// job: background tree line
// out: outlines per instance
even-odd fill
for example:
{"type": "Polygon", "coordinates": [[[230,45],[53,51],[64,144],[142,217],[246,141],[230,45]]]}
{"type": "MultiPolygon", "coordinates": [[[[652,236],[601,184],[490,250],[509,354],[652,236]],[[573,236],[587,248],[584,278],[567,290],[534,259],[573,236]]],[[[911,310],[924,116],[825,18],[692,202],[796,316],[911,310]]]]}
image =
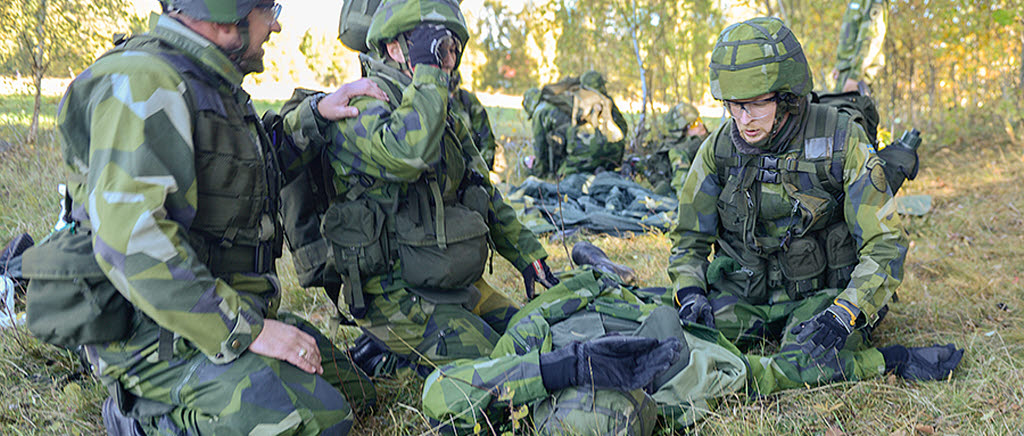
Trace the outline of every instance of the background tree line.
{"type": "MultiPolygon", "coordinates": [[[[784,19],[798,35],[814,70],[817,89],[825,89],[832,66],[841,18],[847,3],[804,0],[695,0],[677,3],[655,0],[483,0],[482,7],[467,14],[473,34],[461,67],[467,87],[480,91],[519,95],[528,88],[593,69],[605,74],[610,93],[619,100],[646,103],[644,110],[658,112],[681,100],[714,105],[707,91],[709,54],[716,35],[729,23],[755,15],[774,15],[784,19]]],[[[1022,0],[887,0],[888,29],[884,51],[888,62],[873,87],[885,127],[896,132],[912,124],[942,143],[1008,140],[1020,145],[1024,140],[1024,26],[1022,0]]],[[[145,28],[145,18],[133,15],[129,0],[26,0],[0,3],[0,63],[2,74],[32,76],[37,94],[42,77],[75,75],[108,47],[115,32],[139,32],[145,28]]],[[[255,79],[288,83],[300,75],[293,70],[306,69],[326,88],[359,75],[356,56],[336,42],[335,28],[311,28],[296,39],[272,38],[268,50],[268,72],[255,79]]]]}

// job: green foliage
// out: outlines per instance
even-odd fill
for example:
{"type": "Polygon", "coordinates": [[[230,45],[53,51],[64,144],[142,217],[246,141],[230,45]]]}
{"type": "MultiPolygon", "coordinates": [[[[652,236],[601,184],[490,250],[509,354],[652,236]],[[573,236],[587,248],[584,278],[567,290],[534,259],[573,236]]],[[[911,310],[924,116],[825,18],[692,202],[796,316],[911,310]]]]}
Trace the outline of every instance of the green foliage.
{"type": "Polygon", "coordinates": [[[523,31],[526,16],[524,12],[512,13],[508,7],[495,0],[485,0],[482,19],[473,30],[468,49],[479,50],[487,60],[478,66],[474,74],[474,86],[478,89],[509,92],[518,94],[538,82],[538,62],[529,56],[525,49],[528,43],[527,33],[523,31]]]}
{"type": "Polygon", "coordinates": [[[348,49],[337,40],[322,35],[318,37],[314,35],[313,30],[307,30],[303,35],[298,47],[299,52],[304,56],[306,64],[311,71],[315,72],[320,83],[330,87],[340,86],[347,76],[349,71],[359,71],[359,61],[352,51],[348,49]]]}
{"type": "Polygon", "coordinates": [[[31,72],[34,60],[39,54],[37,50],[41,45],[44,49],[41,61],[45,71],[65,73],[79,71],[89,64],[99,53],[112,46],[112,38],[115,33],[137,32],[143,29],[143,19],[126,12],[132,9],[129,0],[24,0],[12,2],[0,2],[0,67],[7,71],[31,72]]]}

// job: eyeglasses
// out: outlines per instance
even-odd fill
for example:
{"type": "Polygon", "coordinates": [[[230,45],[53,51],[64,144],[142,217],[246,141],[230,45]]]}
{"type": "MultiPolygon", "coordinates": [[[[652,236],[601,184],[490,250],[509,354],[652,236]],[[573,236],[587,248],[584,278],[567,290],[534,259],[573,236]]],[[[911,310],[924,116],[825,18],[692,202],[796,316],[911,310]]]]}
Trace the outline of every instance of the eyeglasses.
{"type": "Polygon", "coordinates": [[[702,121],[698,118],[692,122],[686,127],[689,129],[693,129],[697,128],[702,125],[702,121]]]}
{"type": "Polygon", "coordinates": [[[278,3],[273,3],[269,4],[263,3],[265,4],[258,4],[254,7],[264,12],[267,16],[267,25],[270,26],[274,24],[278,19],[281,13],[282,9],[282,5],[278,3]]]}
{"type": "Polygon", "coordinates": [[[740,103],[741,102],[726,101],[725,104],[733,118],[739,118],[743,111],[747,112],[751,120],[756,120],[764,118],[771,114],[774,108],[772,104],[778,101],[778,95],[774,95],[764,99],[740,103]]]}

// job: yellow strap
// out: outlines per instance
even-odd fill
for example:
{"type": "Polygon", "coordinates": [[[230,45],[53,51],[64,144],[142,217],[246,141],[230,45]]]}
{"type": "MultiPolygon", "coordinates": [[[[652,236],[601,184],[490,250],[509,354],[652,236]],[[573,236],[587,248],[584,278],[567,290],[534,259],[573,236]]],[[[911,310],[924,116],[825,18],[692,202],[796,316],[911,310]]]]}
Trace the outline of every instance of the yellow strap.
{"type": "Polygon", "coordinates": [[[834,304],[842,308],[848,312],[850,316],[850,323],[851,327],[856,325],[855,324],[856,320],[856,316],[853,312],[852,310],[842,303],[840,301],[837,297],[834,301],[834,304]]]}

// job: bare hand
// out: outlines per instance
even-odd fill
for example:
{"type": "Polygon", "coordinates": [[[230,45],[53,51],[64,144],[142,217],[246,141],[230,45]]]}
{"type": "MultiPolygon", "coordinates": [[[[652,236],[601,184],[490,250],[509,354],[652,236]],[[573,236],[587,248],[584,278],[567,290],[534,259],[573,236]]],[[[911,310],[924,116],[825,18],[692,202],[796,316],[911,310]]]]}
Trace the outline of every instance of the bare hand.
{"type": "Polygon", "coordinates": [[[373,82],[367,78],[363,78],[352,82],[346,83],[340,87],[334,92],[324,97],[318,104],[317,108],[321,116],[328,120],[334,121],[346,118],[355,117],[358,113],[358,109],[349,105],[350,99],[357,96],[363,95],[379,99],[385,101],[389,101],[387,95],[373,82]]]}
{"type": "Polygon", "coordinates": [[[319,350],[313,337],[294,326],[275,320],[265,319],[262,331],[251,344],[248,349],[257,354],[288,362],[309,373],[322,374],[323,370],[319,350]]]}

